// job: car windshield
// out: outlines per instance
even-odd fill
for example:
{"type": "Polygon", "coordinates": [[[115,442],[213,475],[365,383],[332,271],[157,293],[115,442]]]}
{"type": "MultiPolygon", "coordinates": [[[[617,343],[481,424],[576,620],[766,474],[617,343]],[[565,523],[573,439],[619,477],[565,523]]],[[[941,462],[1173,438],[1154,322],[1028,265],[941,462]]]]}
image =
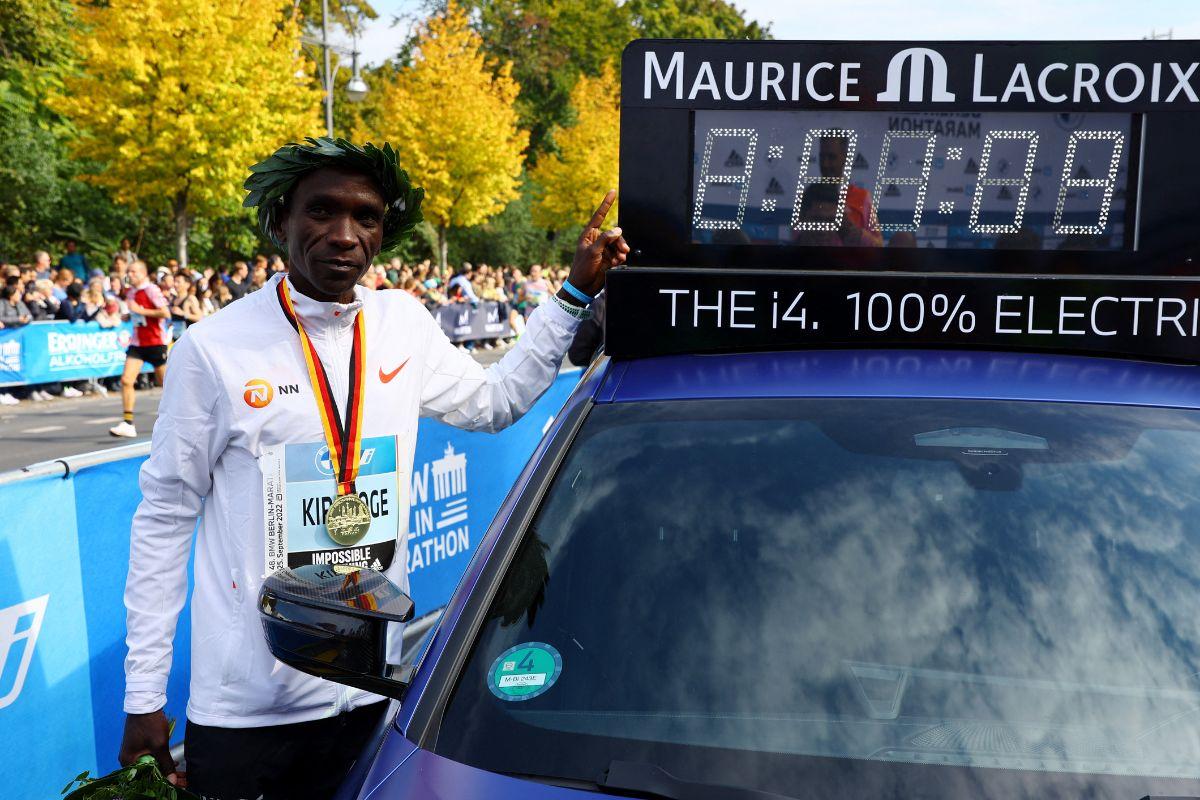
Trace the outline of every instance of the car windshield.
{"type": "Polygon", "coordinates": [[[712,401],[602,405],[593,408],[524,537],[446,706],[434,750],[483,770],[595,783],[614,760],[654,763],[683,780],[751,787],[795,797],[1112,798],[1200,794],[1200,415],[1186,410],[1038,402],[840,398],[712,401]]]}

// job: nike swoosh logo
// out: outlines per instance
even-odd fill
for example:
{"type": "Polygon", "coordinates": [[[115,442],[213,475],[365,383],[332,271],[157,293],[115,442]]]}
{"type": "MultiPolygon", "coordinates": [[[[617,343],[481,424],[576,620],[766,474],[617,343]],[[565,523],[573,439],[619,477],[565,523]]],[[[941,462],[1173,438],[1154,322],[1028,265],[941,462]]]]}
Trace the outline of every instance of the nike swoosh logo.
{"type": "Polygon", "coordinates": [[[379,368],[379,378],[382,383],[387,384],[405,367],[409,359],[406,360],[396,367],[393,371],[386,373],[382,370],[382,367],[379,368]]]}

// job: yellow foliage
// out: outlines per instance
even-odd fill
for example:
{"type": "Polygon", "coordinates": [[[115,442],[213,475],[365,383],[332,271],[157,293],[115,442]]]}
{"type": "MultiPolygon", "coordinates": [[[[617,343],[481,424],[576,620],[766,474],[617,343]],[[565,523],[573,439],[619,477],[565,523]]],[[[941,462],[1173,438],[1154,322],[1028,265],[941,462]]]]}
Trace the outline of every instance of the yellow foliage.
{"type": "Polygon", "coordinates": [[[294,76],[303,67],[298,20],[289,12],[292,0],[109,0],[78,4],[81,26],[74,36],[84,63],[82,73],[67,80],[63,91],[50,99],[51,106],[72,120],[82,133],[72,147],[74,157],[100,162],[101,170],[87,179],[110,189],[118,201],[137,208],[172,207],[184,238],[188,219],[193,213],[236,209],[245,193],[240,189],[248,167],[284,143],[320,133],[320,93],[294,76]]]}
{"type": "Polygon", "coordinates": [[[528,144],[528,132],[520,128],[514,106],[519,90],[509,63],[494,65],[486,61],[480,36],[470,28],[466,12],[452,1],[445,12],[431,17],[420,34],[412,65],[400,71],[392,84],[384,87],[375,125],[358,128],[355,136],[382,145],[386,140],[401,153],[401,162],[416,184],[425,188],[424,217],[438,229],[440,256],[444,262],[446,228],[479,225],[494,216],[519,195],[524,151],[528,144]]]}
{"type": "MultiPolygon", "coordinates": [[[[600,75],[593,78],[582,76],[571,93],[570,103],[577,116],[574,124],[555,133],[558,153],[541,158],[532,175],[535,184],[534,223],[547,228],[557,230],[578,228],[591,216],[599,199],[610,189],[618,187],[619,162],[620,86],[611,64],[606,64],[600,75]]],[[[618,216],[615,204],[608,217],[608,224],[614,224],[618,216]]]]}

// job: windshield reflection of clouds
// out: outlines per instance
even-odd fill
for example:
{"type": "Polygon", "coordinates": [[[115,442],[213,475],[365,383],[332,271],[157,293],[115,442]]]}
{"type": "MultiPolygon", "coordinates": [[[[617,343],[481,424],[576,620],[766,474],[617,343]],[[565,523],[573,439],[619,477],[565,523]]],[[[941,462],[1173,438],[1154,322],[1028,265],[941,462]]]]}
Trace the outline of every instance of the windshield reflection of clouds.
{"type": "MultiPolygon", "coordinates": [[[[1122,446],[1085,427],[1072,434],[1087,461],[1024,461],[1020,488],[1008,492],[973,489],[952,460],[847,452],[810,422],[771,419],[688,421],[617,425],[582,444],[563,474],[583,473],[575,491],[555,488],[537,533],[550,544],[546,623],[572,634],[583,654],[570,653],[556,702],[510,710],[525,721],[558,729],[758,750],[1033,769],[1200,777],[1199,707],[1200,617],[1196,610],[1200,580],[1200,425],[1183,413],[1101,408],[1086,424],[1134,431],[1122,446]],[[1179,429],[1137,432],[1147,415],[1179,429]],[[580,711],[610,713],[604,720],[580,711]]],[[[976,403],[978,424],[1032,432],[1079,424],[1071,405],[976,403]]],[[[881,401],[827,401],[868,413],[881,401]]],[[[876,424],[866,417],[861,434],[869,441],[876,424]]]]}

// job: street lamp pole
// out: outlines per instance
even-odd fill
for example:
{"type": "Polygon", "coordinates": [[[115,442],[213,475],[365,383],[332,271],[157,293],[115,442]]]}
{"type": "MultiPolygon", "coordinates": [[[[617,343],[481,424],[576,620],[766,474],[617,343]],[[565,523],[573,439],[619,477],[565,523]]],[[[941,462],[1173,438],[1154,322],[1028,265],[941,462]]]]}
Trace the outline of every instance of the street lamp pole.
{"type": "Polygon", "coordinates": [[[328,138],[334,138],[333,99],[336,73],[341,64],[332,61],[331,52],[335,50],[341,55],[351,56],[352,76],[346,87],[346,97],[352,102],[358,103],[365,99],[369,88],[361,76],[358,64],[357,37],[354,35],[354,47],[347,49],[330,44],[328,26],[328,0],[322,0],[321,37],[319,41],[306,36],[301,38],[305,43],[318,45],[322,50],[323,66],[321,79],[324,90],[325,119],[328,138]]]}
{"type": "Polygon", "coordinates": [[[333,121],[333,100],[334,76],[331,67],[331,59],[328,38],[328,0],[322,0],[322,42],[324,68],[323,72],[325,87],[325,111],[327,134],[329,138],[333,138],[334,134],[333,121]]]}

